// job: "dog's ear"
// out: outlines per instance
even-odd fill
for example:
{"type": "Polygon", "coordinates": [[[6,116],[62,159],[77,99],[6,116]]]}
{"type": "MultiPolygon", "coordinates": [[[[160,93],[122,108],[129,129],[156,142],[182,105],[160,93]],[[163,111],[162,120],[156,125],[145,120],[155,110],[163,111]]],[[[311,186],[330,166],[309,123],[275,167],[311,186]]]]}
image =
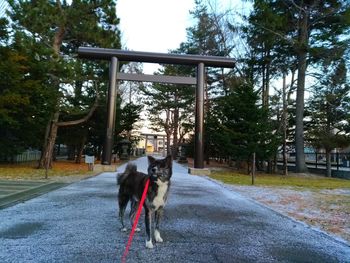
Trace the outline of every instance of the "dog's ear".
{"type": "Polygon", "coordinates": [[[157,160],[155,158],[151,156],[147,156],[148,158],[148,163],[149,165],[155,162],[157,160]]]}
{"type": "Polygon", "coordinates": [[[173,156],[169,155],[165,158],[167,166],[168,167],[172,167],[172,157],[173,156]]]}

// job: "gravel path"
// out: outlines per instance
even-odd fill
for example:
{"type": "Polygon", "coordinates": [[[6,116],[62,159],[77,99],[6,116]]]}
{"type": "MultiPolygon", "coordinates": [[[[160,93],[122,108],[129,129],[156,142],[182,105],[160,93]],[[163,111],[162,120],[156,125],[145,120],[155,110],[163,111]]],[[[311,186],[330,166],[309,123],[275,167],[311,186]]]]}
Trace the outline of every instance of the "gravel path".
{"type": "MultiPolygon", "coordinates": [[[[350,262],[350,247],[346,244],[260,205],[222,185],[202,177],[188,175],[186,168],[174,163],[174,176],[164,220],[161,226],[164,243],[155,245],[153,250],[145,249],[145,235],[143,231],[135,236],[127,262],[350,262]]],[[[117,219],[117,190],[115,184],[115,173],[103,173],[101,175],[78,182],[28,201],[0,211],[0,262],[119,262],[129,235],[119,232],[120,225],[117,219]]],[[[146,158],[141,158],[136,161],[139,168],[145,171],[147,165],[146,158]]],[[[122,165],[120,172],[126,167],[122,165]]]]}

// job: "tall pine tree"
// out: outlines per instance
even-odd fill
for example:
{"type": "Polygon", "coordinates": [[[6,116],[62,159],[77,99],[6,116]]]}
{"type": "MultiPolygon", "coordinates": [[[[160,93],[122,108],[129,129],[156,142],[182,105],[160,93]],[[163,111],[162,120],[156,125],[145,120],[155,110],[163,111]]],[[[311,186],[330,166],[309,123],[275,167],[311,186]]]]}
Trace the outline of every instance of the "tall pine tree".
{"type": "Polygon", "coordinates": [[[309,103],[309,109],[311,117],[310,126],[311,127],[308,136],[310,143],[318,149],[325,150],[326,154],[326,158],[327,176],[331,177],[331,151],[336,148],[342,148],[350,145],[350,138],[347,134],[347,124],[345,121],[350,110],[350,85],[347,83],[346,78],[347,72],[344,60],[340,58],[340,60],[332,63],[332,65],[327,65],[323,68],[324,76],[321,80],[319,85],[315,88],[315,92],[309,103]]]}
{"type": "MultiPolygon", "coordinates": [[[[55,109],[47,126],[42,158],[40,162],[40,167],[50,167],[58,128],[60,126],[72,125],[86,121],[96,107],[94,106],[90,109],[90,113],[85,118],[67,123],[60,121],[61,107],[67,96],[64,91],[66,83],[72,84],[76,87],[82,84],[78,82],[72,83],[71,78],[71,71],[74,67],[75,60],[72,56],[76,51],[77,47],[81,45],[85,45],[116,48],[120,48],[120,34],[118,28],[119,19],[116,17],[115,6],[115,2],[103,0],[95,1],[80,1],[74,0],[70,2],[57,0],[58,1],[9,1],[11,8],[10,17],[14,22],[17,31],[21,31],[30,36],[47,49],[47,55],[37,54],[42,57],[40,63],[47,63],[49,80],[48,89],[53,89],[56,95],[55,99],[56,101],[55,109]]],[[[95,70],[101,70],[100,64],[95,64],[95,70]]],[[[93,86],[86,84],[84,88],[88,89],[93,86]]],[[[76,90],[80,90],[79,86],[76,90]]]]}

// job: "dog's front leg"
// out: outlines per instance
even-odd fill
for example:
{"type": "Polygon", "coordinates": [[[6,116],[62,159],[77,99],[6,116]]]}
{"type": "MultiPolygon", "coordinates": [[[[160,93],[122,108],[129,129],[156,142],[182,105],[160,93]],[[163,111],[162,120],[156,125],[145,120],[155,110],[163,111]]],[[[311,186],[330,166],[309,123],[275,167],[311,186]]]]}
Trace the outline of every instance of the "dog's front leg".
{"type": "Polygon", "coordinates": [[[154,234],[156,243],[157,242],[161,242],[159,243],[163,242],[163,240],[160,235],[159,228],[160,219],[162,215],[162,209],[158,209],[160,210],[155,211],[155,229],[154,234]]]}
{"type": "Polygon", "coordinates": [[[152,217],[151,211],[146,208],[145,211],[145,218],[146,232],[147,236],[146,243],[146,248],[153,248],[152,238],[151,231],[151,215],[152,217]]]}

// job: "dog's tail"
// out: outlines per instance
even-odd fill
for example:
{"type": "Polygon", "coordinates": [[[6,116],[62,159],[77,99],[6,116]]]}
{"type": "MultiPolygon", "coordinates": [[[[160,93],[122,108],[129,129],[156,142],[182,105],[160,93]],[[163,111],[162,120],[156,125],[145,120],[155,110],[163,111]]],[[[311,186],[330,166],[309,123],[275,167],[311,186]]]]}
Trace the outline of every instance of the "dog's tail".
{"type": "Polygon", "coordinates": [[[137,169],[137,166],[133,163],[128,163],[126,168],[124,172],[125,173],[122,173],[118,174],[117,180],[117,184],[119,185],[122,184],[131,173],[136,173],[137,169]]]}

